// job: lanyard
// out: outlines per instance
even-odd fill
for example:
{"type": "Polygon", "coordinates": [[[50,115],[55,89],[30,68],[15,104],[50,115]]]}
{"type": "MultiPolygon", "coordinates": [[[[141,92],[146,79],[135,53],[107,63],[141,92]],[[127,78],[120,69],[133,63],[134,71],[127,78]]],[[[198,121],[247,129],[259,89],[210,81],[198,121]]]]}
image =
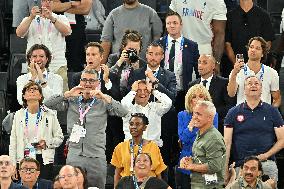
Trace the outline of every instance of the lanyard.
{"type": "MultiPolygon", "coordinates": [[[[130,172],[133,173],[134,171],[134,140],[132,139],[130,139],[130,151],[131,159],[130,172]]],[[[142,153],[143,143],[143,139],[141,139],[139,146],[138,153],[137,155],[142,153]]]]}
{"type": "Polygon", "coordinates": [[[144,189],[148,180],[151,178],[149,177],[143,181],[143,182],[139,187],[138,185],[138,181],[136,176],[134,175],[132,175],[132,179],[134,184],[135,189],[144,189]]]}
{"type": "MultiPolygon", "coordinates": [[[[39,40],[43,43],[44,43],[42,40],[44,33],[43,35],[43,30],[42,26],[46,26],[45,25],[45,22],[42,20],[43,25],[41,23],[41,17],[39,16],[38,15],[36,19],[37,25],[37,33],[40,34],[39,40]]],[[[51,20],[48,24],[47,29],[47,36],[49,41],[50,41],[50,37],[52,28],[52,25],[51,20]]]]}
{"type": "MultiPolygon", "coordinates": [[[[40,107],[36,117],[35,130],[35,135],[37,138],[38,132],[38,127],[41,115],[41,109],[40,107]]],[[[29,120],[28,115],[28,110],[26,107],[25,112],[25,129],[24,133],[26,137],[27,139],[28,137],[28,118],[29,120]]]]}
{"type": "MultiPolygon", "coordinates": [[[[169,59],[169,55],[168,40],[168,36],[166,36],[166,44],[165,59],[165,65],[164,65],[167,70],[169,67],[169,61],[172,61],[170,60],[169,59]]],[[[182,63],[182,54],[184,42],[184,37],[181,37],[181,42],[178,54],[177,58],[178,56],[178,62],[181,63],[182,63]]]]}
{"type": "MultiPolygon", "coordinates": [[[[262,82],[263,80],[264,70],[264,66],[265,65],[261,64],[261,69],[260,78],[259,78],[262,82]]],[[[248,75],[248,71],[247,64],[245,64],[244,67],[244,73],[247,78],[248,75]]]]}
{"type": "Polygon", "coordinates": [[[79,100],[78,104],[79,102],[79,111],[80,115],[79,119],[82,126],[83,125],[84,119],[84,118],[93,105],[97,100],[97,98],[93,98],[93,99],[84,112],[83,113],[82,104],[83,97],[81,96],[80,95],[78,102],[79,100]]]}

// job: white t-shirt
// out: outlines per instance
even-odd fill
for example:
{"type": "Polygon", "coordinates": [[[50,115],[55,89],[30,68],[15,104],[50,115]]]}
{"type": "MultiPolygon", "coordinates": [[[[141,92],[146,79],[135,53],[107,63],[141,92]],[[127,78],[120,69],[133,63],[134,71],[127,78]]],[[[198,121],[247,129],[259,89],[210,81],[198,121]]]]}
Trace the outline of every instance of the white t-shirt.
{"type": "Polygon", "coordinates": [[[177,12],[181,15],[183,22],[183,35],[187,38],[198,43],[198,46],[200,54],[212,54],[212,48],[211,43],[213,36],[210,23],[211,24],[212,20],[226,20],[226,15],[227,11],[226,6],[223,0],[172,0],[170,5],[170,9],[177,12]]]}
{"type": "MultiPolygon", "coordinates": [[[[280,90],[279,89],[279,77],[277,71],[272,68],[268,66],[264,65],[264,72],[260,68],[260,71],[256,74],[253,72],[255,71],[250,70],[248,66],[246,64],[247,69],[247,73],[246,75],[244,69],[241,70],[237,75],[236,81],[238,85],[237,94],[237,104],[239,104],[245,101],[244,86],[244,82],[247,77],[252,75],[256,75],[259,79],[261,77],[262,73],[263,72],[262,90],[261,99],[264,102],[271,104],[271,92],[280,90]]],[[[231,71],[230,78],[232,73],[231,71]]]]}
{"type": "MultiPolygon", "coordinates": [[[[35,44],[43,44],[48,47],[52,54],[52,59],[49,68],[50,71],[55,73],[62,66],[67,66],[67,61],[65,57],[66,45],[65,38],[55,27],[53,23],[48,19],[37,16],[31,23],[29,29],[25,35],[27,38],[27,51],[35,44]]],[[[54,13],[52,13],[52,16],[58,20],[59,20],[70,27],[69,21],[65,15],[57,15],[54,13]]],[[[29,18],[25,17],[22,22],[29,18]]]]}

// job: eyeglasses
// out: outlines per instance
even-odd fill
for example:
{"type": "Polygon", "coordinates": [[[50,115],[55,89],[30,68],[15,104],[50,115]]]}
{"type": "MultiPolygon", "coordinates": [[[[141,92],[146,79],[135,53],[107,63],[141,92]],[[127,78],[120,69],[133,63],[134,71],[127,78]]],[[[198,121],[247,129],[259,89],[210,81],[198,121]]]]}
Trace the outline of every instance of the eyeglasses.
{"type": "Polygon", "coordinates": [[[59,175],[58,177],[59,179],[63,179],[67,177],[70,178],[76,175],[77,174],[68,174],[66,175],[59,175]]]}
{"type": "Polygon", "coordinates": [[[39,171],[35,168],[21,168],[20,170],[23,172],[27,173],[29,171],[31,173],[36,173],[34,172],[39,171]]]}
{"type": "Polygon", "coordinates": [[[31,87],[26,90],[30,92],[33,91],[38,91],[40,89],[37,87],[31,87]]]}
{"type": "Polygon", "coordinates": [[[9,161],[0,161],[0,166],[4,166],[3,165],[7,166],[11,165],[11,162],[9,161]]]}
{"type": "Polygon", "coordinates": [[[90,82],[88,83],[93,84],[97,81],[99,80],[97,79],[93,79],[81,78],[80,81],[82,81],[84,83],[90,82]]]}

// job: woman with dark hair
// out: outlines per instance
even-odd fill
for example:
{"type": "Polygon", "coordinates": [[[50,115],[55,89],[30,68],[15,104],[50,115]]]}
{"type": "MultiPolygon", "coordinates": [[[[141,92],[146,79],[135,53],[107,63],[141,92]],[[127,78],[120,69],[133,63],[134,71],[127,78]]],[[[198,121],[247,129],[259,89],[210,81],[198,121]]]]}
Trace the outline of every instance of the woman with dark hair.
{"type": "Polygon", "coordinates": [[[141,67],[143,63],[144,62],[140,63],[138,57],[141,51],[142,47],[142,37],[140,33],[134,30],[126,30],[121,42],[120,51],[119,53],[112,54],[109,56],[107,64],[110,69],[111,72],[116,74],[120,80],[120,91],[124,97],[127,93],[127,87],[128,77],[131,71],[137,69],[141,67]]]}
{"type": "Polygon", "coordinates": [[[42,90],[40,85],[34,82],[30,82],[25,85],[22,91],[23,108],[17,111],[15,114],[12,127],[10,139],[9,154],[12,160],[14,165],[19,162],[25,157],[30,157],[36,159],[40,164],[40,168],[41,172],[40,177],[45,179],[52,180],[53,176],[53,164],[54,160],[55,148],[61,144],[63,140],[63,134],[58,121],[55,112],[47,108],[42,105],[43,97],[42,90]]]}
{"type": "Polygon", "coordinates": [[[74,166],[75,169],[77,173],[77,181],[78,189],[87,189],[88,187],[87,173],[86,172],[82,167],[78,166],[74,166]]]}
{"type": "Polygon", "coordinates": [[[156,177],[151,176],[151,169],[153,165],[152,160],[149,154],[147,153],[140,153],[135,157],[134,162],[134,171],[132,175],[124,177],[120,180],[115,188],[118,189],[135,189],[139,188],[150,189],[171,189],[171,187],[165,182],[163,180],[156,177]]]}
{"type": "Polygon", "coordinates": [[[123,142],[118,144],[115,149],[112,157],[111,164],[116,167],[115,171],[114,180],[114,186],[116,186],[118,182],[121,177],[129,176],[133,174],[134,168],[134,157],[142,153],[147,153],[151,154],[152,158],[151,163],[152,167],[149,171],[149,176],[161,178],[161,172],[165,170],[166,166],[163,161],[159,148],[155,142],[146,140],[142,138],[143,132],[146,128],[148,124],[148,118],[142,113],[135,113],[131,114],[131,118],[129,122],[129,129],[131,136],[132,134],[132,139],[123,142]]]}

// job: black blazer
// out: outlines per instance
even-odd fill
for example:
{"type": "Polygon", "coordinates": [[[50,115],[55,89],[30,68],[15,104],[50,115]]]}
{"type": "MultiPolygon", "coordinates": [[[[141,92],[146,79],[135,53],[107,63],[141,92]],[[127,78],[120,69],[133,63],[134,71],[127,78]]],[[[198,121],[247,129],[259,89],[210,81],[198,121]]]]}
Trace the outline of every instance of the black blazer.
{"type": "MultiPolygon", "coordinates": [[[[158,73],[157,78],[159,81],[158,87],[157,90],[163,93],[165,93],[174,103],[176,96],[177,92],[176,91],[176,77],[174,73],[165,69],[161,67],[160,66],[158,73]]],[[[131,72],[130,73],[128,81],[128,90],[130,91],[133,83],[138,80],[146,79],[145,72],[147,68],[147,66],[145,66],[141,68],[133,71],[131,72]]]]}
{"type": "MultiPolygon", "coordinates": [[[[212,98],[213,102],[213,103],[215,106],[219,116],[219,122],[223,123],[222,122],[222,121],[225,117],[229,109],[235,105],[236,103],[236,99],[234,96],[233,98],[229,97],[227,91],[228,80],[229,79],[218,76],[216,76],[214,75],[211,81],[209,89],[209,92],[212,98]]],[[[200,78],[189,83],[189,88],[196,84],[198,84],[202,81],[201,80],[200,78]]]]}
{"type": "MultiPolygon", "coordinates": [[[[199,78],[198,69],[198,64],[199,52],[197,43],[186,38],[184,38],[184,41],[182,55],[182,68],[183,74],[182,72],[183,78],[183,87],[184,91],[187,91],[188,89],[188,83],[192,81],[192,74],[194,70],[198,78],[199,78]]],[[[167,35],[159,39],[158,41],[163,47],[165,51],[166,49],[167,35]]],[[[163,68],[164,66],[164,60],[162,60],[161,65],[163,68]]]]}
{"type": "MultiPolygon", "coordinates": [[[[112,86],[110,90],[107,90],[105,86],[105,83],[103,79],[103,70],[101,70],[100,78],[101,84],[101,91],[104,93],[109,95],[116,100],[121,100],[119,79],[117,77],[115,73],[109,72],[109,78],[112,83],[112,86]]],[[[82,72],[78,72],[73,74],[72,80],[70,88],[72,88],[79,85],[80,84],[80,80],[82,72]]]]}

